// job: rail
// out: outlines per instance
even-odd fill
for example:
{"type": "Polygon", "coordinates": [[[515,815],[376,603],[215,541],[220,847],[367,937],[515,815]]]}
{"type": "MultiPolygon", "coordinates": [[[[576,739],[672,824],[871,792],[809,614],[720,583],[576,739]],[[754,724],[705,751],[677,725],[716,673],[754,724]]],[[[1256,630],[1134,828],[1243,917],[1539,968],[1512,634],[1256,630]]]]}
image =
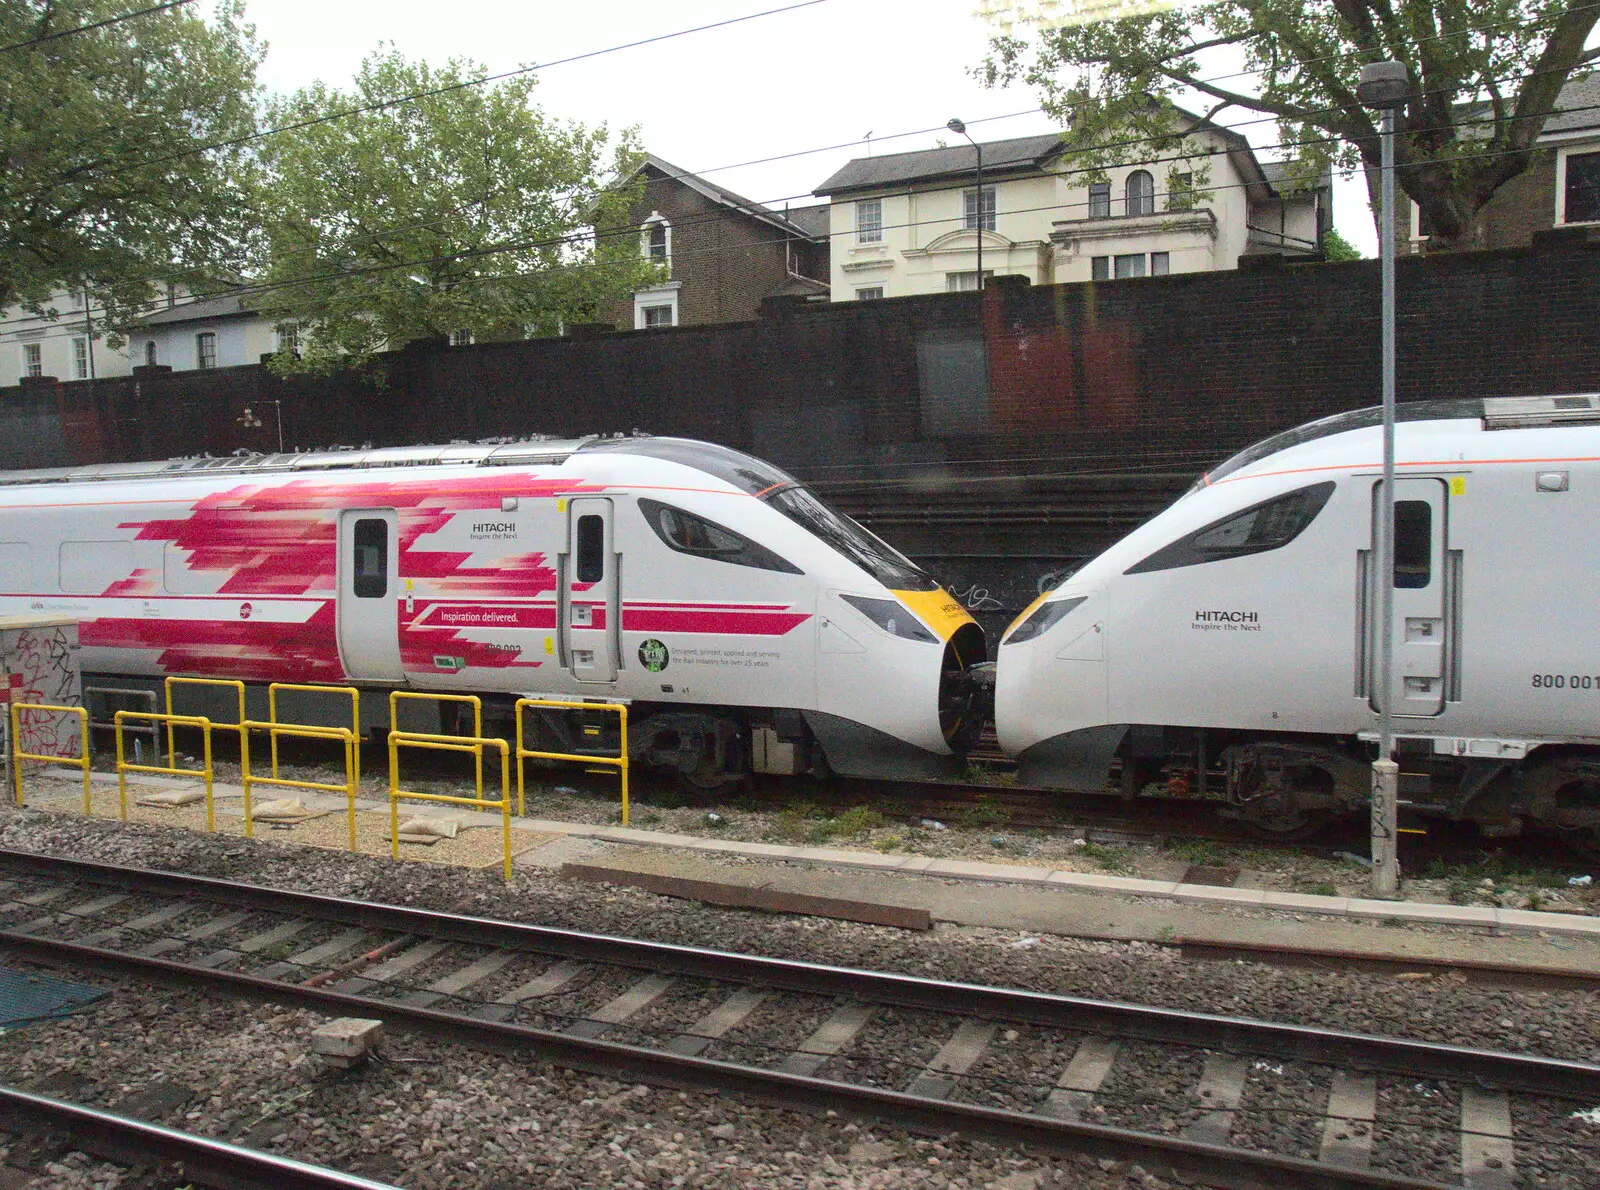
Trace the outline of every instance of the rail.
{"type": "Polygon", "coordinates": [[[126,773],[133,772],[194,778],[195,770],[177,768],[176,763],[166,766],[126,762],[124,740],[125,723],[130,720],[147,721],[157,726],[165,726],[170,739],[175,726],[198,727],[202,731],[203,767],[200,774],[203,778],[207,831],[214,832],[214,778],[212,736],[213,724],[207,717],[178,715],[168,713],[121,710],[114,713],[113,722],[120,817],[123,822],[127,821],[127,802],[126,773]]]}
{"type": "Polygon", "coordinates": [[[14,702],[10,704],[9,716],[11,768],[17,806],[24,806],[22,761],[32,761],[54,764],[67,764],[80,768],[83,775],[84,799],[84,812],[86,816],[92,815],[91,769],[89,731],[89,715],[86,707],[14,702]],[[30,753],[22,750],[19,712],[24,710],[75,715],[80,719],[80,755],[76,757],[30,753]]]}
{"type": "Polygon", "coordinates": [[[390,829],[392,858],[399,859],[399,823],[398,806],[401,799],[461,805],[483,810],[498,809],[502,817],[503,851],[503,877],[509,883],[512,877],[510,774],[510,748],[503,739],[391,731],[388,738],[390,787],[390,829]],[[480,763],[479,797],[473,798],[401,790],[399,780],[399,751],[401,747],[475,753],[480,763]],[[498,750],[501,762],[501,799],[496,803],[482,798],[481,761],[484,747],[498,750]]]}
{"type": "MultiPolygon", "coordinates": [[[[354,784],[359,788],[361,769],[361,750],[360,693],[356,687],[274,682],[268,686],[268,720],[274,724],[279,723],[277,708],[277,697],[280,692],[291,691],[318,694],[336,694],[348,696],[351,704],[351,730],[355,739],[353,761],[354,784]]],[[[276,734],[271,738],[271,770],[273,778],[279,777],[279,758],[276,734]]]]}
{"type": "Polygon", "coordinates": [[[355,803],[357,795],[355,759],[359,736],[348,728],[316,725],[301,725],[246,720],[241,725],[241,784],[243,789],[245,837],[254,837],[253,789],[257,785],[345,794],[349,850],[357,851],[356,814],[355,803]],[[276,754],[276,741],[281,734],[292,737],[340,741],[343,745],[345,781],[341,784],[292,779],[279,776],[276,754]],[[271,740],[273,751],[272,776],[257,776],[251,769],[250,736],[253,731],[267,732],[271,740]]]}
{"type": "MultiPolygon", "coordinates": [[[[174,717],[174,686],[222,687],[234,690],[237,698],[237,716],[234,723],[212,723],[212,729],[234,730],[242,735],[242,725],[247,718],[245,684],[242,680],[197,677],[169,676],[163,682],[166,716],[174,717]]],[[[175,724],[169,717],[166,727],[168,758],[169,765],[176,769],[175,724]]]]}
{"type": "Polygon", "coordinates": [[[630,801],[629,782],[630,762],[628,748],[628,707],[624,704],[616,703],[522,698],[515,703],[518,816],[525,814],[525,772],[523,763],[527,758],[602,764],[618,767],[621,787],[621,825],[630,826],[630,801]],[[530,750],[525,747],[523,711],[528,708],[593,710],[615,712],[619,715],[619,754],[615,757],[530,750]]]}
{"type": "MultiPolygon", "coordinates": [[[[399,705],[403,701],[464,704],[473,707],[473,738],[483,738],[482,700],[477,696],[447,693],[397,690],[389,693],[390,733],[399,732],[399,705]]],[[[476,796],[481,800],[484,792],[483,757],[481,748],[475,750],[476,770],[476,796]]]]}
{"type": "MultiPolygon", "coordinates": [[[[938,1012],[962,1036],[974,1033],[962,1021],[1019,1022],[1072,1033],[1302,1061],[1344,1070],[1451,1081],[1488,1091],[1498,1089],[1591,1102],[1600,1094],[1600,1065],[1281,1023],[966,984],[593,934],[76,860],[0,850],[0,869],[79,890],[78,897],[98,897],[86,884],[220,904],[264,914],[284,914],[466,946],[456,961],[471,959],[481,978],[507,964],[485,965],[480,948],[521,952],[547,984],[551,957],[732,984],[736,1000],[767,990],[834,997],[844,1006],[883,1005],[938,1012]]],[[[488,999],[468,996],[450,1012],[435,1007],[444,996],[396,996],[404,981],[368,993],[388,976],[337,991],[307,980],[185,965],[132,949],[133,938],[113,949],[48,936],[48,930],[0,931],[0,944],[18,953],[233,991],[340,1015],[374,1016],[489,1049],[527,1053],[593,1073],[819,1109],[823,1107],[907,1126],[1063,1147],[1171,1169],[1208,1184],[1236,1186],[1295,1185],[1305,1190],[1385,1187],[1436,1188],[1440,1184],[1381,1169],[1357,1168],[1200,1140],[1091,1123],[1047,1110],[1035,1114],[976,1105],[949,1094],[950,1070],[934,1060],[905,1092],[817,1077],[824,1054],[804,1048],[793,1053],[818,1060],[773,1067],[705,1058],[700,1047],[624,1044],[575,1028],[559,1031],[516,1023],[513,1014],[491,1010],[488,999]]],[[[515,1005],[527,997],[511,994],[492,1005],[515,1005]]],[[[705,1035],[690,1031],[673,1037],[704,1042],[705,1035]]]]}
{"type": "Polygon", "coordinates": [[[123,1163],[148,1165],[153,1157],[182,1163],[186,1176],[206,1185],[255,1190],[397,1190],[392,1185],[160,1125],[7,1086],[0,1086],[0,1120],[15,1129],[30,1125],[70,1134],[75,1145],[102,1158],[123,1163]]]}

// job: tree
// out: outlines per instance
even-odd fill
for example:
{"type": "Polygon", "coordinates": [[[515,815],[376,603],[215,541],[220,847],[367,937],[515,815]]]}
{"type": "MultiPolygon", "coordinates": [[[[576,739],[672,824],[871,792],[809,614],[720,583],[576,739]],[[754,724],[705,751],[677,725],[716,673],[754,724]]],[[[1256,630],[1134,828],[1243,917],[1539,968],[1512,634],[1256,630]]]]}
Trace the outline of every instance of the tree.
{"type": "Polygon", "coordinates": [[[1582,0],[1226,0],[1110,22],[1060,25],[1035,20],[1035,37],[1017,36],[1004,25],[979,73],[992,84],[1022,78],[1042,90],[1046,109],[1068,123],[1085,144],[1137,136],[1152,139],[1125,151],[1138,155],[1171,137],[1174,98],[1199,95],[1213,117],[1227,110],[1275,117],[1281,140],[1308,169],[1365,167],[1371,189],[1381,155],[1376,117],[1357,100],[1356,85],[1362,64],[1390,58],[1403,62],[1411,75],[1412,99],[1397,115],[1397,185],[1417,204],[1432,233],[1431,247],[1472,247],[1480,236],[1476,218],[1499,188],[1528,169],[1537,156],[1534,144],[1570,74],[1600,54],[1586,47],[1600,7],[1582,0]]]}
{"type": "Polygon", "coordinates": [[[241,0],[216,0],[209,24],[183,8],[150,14],[95,30],[71,30],[128,13],[127,0],[8,0],[0,9],[0,74],[0,306],[18,303],[35,312],[47,309],[53,291],[87,289],[114,328],[151,299],[154,281],[193,281],[242,264],[248,228],[244,218],[250,168],[247,145],[238,142],[254,131],[256,72],[263,50],[242,18],[241,0]]]}
{"type": "Polygon", "coordinates": [[[1324,233],[1323,248],[1325,259],[1329,262],[1345,262],[1363,259],[1362,253],[1334,228],[1330,228],[1324,233]]]}
{"type": "Polygon", "coordinates": [[[435,69],[388,49],[367,57],[349,93],[316,84],[271,107],[272,125],[300,125],[272,138],[264,155],[270,177],[264,192],[268,252],[260,308],[299,325],[301,356],[273,360],[278,370],[326,370],[367,361],[375,352],[413,340],[467,330],[478,340],[555,332],[559,324],[589,317],[598,305],[657,279],[658,269],[642,259],[637,229],[594,241],[586,228],[623,223],[632,191],[607,185],[637,153],[631,132],[612,141],[607,129],[551,120],[529,101],[536,81],[528,74],[478,86],[484,68],[461,59],[435,69]]]}

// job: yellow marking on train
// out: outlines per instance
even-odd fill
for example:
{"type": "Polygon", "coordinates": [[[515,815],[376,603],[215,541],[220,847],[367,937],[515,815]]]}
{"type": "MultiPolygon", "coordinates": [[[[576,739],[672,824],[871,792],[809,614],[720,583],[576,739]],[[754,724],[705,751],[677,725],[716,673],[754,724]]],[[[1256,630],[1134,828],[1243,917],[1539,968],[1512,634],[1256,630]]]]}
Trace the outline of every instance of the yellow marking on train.
{"type": "Polygon", "coordinates": [[[1451,478],[1450,483],[1450,494],[1453,496],[1462,496],[1466,494],[1466,478],[1463,476],[1456,476],[1451,478]]]}
{"type": "Polygon", "coordinates": [[[942,640],[948,641],[963,625],[975,622],[960,602],[940,587],[927,591],[910,591],[898,590],[891,592],[918,616],[942,640]]]}
{"type": "Polygon", "coordinates": [[[1056,591],[1052,589],[1037,596],[1006,628],[1002,634],[1002,638],[1007,635],[1020,624],[1033,614],[1035,610],[1045,602],[1056,591]]]}

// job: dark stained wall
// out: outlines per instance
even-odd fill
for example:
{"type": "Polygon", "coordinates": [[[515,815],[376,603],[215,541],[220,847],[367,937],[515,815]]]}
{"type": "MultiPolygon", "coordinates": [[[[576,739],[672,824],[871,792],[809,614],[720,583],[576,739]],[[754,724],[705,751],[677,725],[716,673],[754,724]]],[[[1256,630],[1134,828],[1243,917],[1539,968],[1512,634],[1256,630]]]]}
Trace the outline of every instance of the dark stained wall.
{"type": "MultiPolygon", "coordinates": [[[[943,294],[819,306],[777,301],[752,321],[660,331],[399,352],[385,358],[381,386],[355,376],[279,380],[257,366],[0,390],[0,468],[274,449],[280,408],[287,447],[432,442],[504,435],[644,432],[702,437],[747,450],[788,468],[945,578],[997,616],[1024,605],[1041,578],[1104,547],[1175,497],[1206,467],[1268,433],[1378,400],[1378,264],[1361,263],[1258,266],[1238,271],[1034,288],[1002,282],[983,294],[943,294]]],[[[1560,231],[1532,248],[1403,258],[1398,264],[1400,399],[1600,391],[1600,249],[1560,231]]]]}

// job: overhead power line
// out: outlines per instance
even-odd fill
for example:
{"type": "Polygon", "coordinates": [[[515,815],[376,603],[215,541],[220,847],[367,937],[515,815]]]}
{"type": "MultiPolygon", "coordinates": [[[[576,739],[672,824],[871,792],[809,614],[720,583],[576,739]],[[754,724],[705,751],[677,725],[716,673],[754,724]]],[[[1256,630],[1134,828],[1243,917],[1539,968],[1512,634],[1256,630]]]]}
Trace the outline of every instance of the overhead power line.
{"type": "Polygon", "coordinates": [[[149,7],[104,20],[46,34],[33,38],[1,46],[0,52],[7,52],[64,38],[118,24],[141,17],[181,7],[194,2],[194,0],[168,0],[168,2],[149,7]]]}

